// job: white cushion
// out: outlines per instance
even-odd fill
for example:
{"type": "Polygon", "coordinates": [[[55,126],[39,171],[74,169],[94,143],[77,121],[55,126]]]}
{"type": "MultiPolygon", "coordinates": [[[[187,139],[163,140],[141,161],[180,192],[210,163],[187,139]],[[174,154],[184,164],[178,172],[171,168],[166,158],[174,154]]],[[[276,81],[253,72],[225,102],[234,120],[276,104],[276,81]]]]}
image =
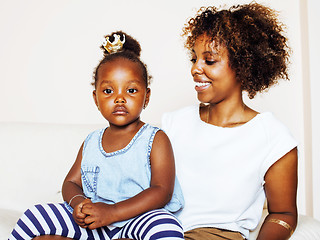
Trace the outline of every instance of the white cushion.
{"type": "Polygon", "coordinates": [[[11,232],[17,221],[21,215],[22,213],[17,211],[5,209],[0,209],[0,239],[8,239],[9,235],[11,232]]]}
{"type": "Polygon", "coordinates": [[[298,224],[296,229],[294,233],[291,237],[290,240],[316,240],[320,239],[320,222],[311,217],[306,216],[302,215],[299,215],[298,220],[298,224]]]}

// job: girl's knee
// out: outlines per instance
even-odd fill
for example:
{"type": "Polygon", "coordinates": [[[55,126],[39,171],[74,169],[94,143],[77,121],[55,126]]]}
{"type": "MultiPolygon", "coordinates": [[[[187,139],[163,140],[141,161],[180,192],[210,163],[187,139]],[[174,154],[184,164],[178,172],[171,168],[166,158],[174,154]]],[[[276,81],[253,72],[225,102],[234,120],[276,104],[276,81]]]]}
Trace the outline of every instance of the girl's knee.
{"type": "Polygon", "coordinates": [[[150,220],[145,232],[145,236],[150,236],[145,239],[171,238],[174,239],[183,239],[183,230],[181,225],[175,216],[168,212],[164,211],[157,213],[150,220]]]}
{"type": "Polygon", "coordinates": [[[143,214],[133,220],[125,226],[122,230],[120,237],[124,238],[135,239],[150,240],[163,238],[175,240],[183,239],[183,231],[182,227],[176,217],[167,211],[162,209],[157,209],[159,210],[154,210],[143,214]]]}
{"type": "Polygon", "coordinates": [[[60,236],[48,235],[42,235],[44,236],[39,236],[33,239],[34,240],[73,240],[70,238],[68,238],[60,236]]]}

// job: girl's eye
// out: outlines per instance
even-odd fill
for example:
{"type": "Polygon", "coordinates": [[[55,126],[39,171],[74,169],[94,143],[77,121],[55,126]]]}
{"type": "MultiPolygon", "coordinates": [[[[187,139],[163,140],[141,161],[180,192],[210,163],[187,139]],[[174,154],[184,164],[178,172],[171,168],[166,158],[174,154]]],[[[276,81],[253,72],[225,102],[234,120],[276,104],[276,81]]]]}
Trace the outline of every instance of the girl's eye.
{"type": "Polygon", "coordinates": [[[138,91],[136,90],[138,89],[131,88],[126,91],[131,94],[132,94],[138,91]]]}
{"type": "Polygon", "coordinates": [[[194,64],[196,61],[195,57],[194,59],[193,57],[190,61],[194,64]]]}
{"type": "Polygon", "coordinates": [[[105,89],[103,92],[107,94],[109,94],[113,93],[113,90],[111,89],[105,89]]]}

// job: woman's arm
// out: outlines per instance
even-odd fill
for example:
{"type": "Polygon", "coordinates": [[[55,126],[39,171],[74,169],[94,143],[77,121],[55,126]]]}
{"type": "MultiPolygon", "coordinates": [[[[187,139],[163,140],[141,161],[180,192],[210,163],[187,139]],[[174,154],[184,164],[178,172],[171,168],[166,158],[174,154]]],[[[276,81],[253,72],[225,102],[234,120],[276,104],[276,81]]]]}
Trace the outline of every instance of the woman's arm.
{"type": "Polygon", "coordinates": [[[288,239],[291,235],[290,231],[294,231],[297,223],[297,209],[296,204],[297,182],[297,148],[294,148],[270,167],[265,176],[265,189],[268,205],[269,214],[266,218],[261,228],[257,239],[262,240],[266,239],[271,240],[277,239],[281,240],[288,239]]]}
{"type": "Polygon", "coordinates": [[[175,175],[175,169],[173,153],[170,141],[165,133],[161,131],[158,131],[154,139],[150,158],[151,166],[151,180],[150,187],[133,197],[127,200],[111,205],[101,203],[91,204],[87,204],[83,207],[82,212],[88,214],[85,220],[91,230],[99,227],[109,225],[114,222],[126,220],[148,211],[164,207],[171,199],[174,187],[175,175]]]}

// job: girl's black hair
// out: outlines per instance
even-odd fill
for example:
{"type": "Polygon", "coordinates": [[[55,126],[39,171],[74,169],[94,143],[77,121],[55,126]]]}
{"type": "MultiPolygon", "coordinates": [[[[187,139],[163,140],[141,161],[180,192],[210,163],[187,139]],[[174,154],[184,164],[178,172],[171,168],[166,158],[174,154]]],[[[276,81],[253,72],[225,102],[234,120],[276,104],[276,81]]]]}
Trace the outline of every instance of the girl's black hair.
{"type": "Polygon", "coordinates": [[[122,42],[125,38],[125,42],[120,50],[114,53],[109,53],[102,44],[100,47],[103,51],[104,55],[103,59],[99,62],[98,66],[95,69],[93,76],[94,82],[91,84],[96,87],[98,79],[98,73],[100,66],[109,62],[113,61],[117,59],[122,58],[129,60],[138,64],[142,71],[142,77],[145,82],[146,86],[147,87],[148,87],[150,83],[151,77],[148,73],[147,67],[145,63],[142,62],[140,58],[141,48],[139,42],[135,39],[122,31],[115,31],[117,32],[113,32],[109,35],[106,35],[105,38],[107,38],[108,37],[110,42],[114,42],[114,34],[119,35],[122,42]]]}

